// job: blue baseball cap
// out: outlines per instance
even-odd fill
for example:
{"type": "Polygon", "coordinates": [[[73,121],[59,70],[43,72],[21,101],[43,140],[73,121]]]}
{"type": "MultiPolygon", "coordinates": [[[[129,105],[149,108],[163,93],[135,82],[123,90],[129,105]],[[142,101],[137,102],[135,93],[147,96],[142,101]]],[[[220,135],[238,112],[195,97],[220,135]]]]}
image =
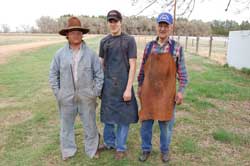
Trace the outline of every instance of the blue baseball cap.
{"type": "Polygon", "coordinates": [[[166,12],[164,12],[160,14],[157,19],[157,23],[164,22],[168,24],[173,24],[173,18],[171,14],[166,12]]]}

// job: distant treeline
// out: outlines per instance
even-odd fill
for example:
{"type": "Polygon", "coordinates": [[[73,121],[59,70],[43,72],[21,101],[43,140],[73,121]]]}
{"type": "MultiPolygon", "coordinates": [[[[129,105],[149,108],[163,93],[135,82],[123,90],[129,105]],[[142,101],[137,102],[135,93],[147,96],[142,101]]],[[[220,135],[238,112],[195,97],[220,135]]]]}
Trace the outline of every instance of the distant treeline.
{"type": "MultiPolygon", "coordinates": [[[[250,24],[248,21],[244,21],[239,24],[235,21],[231,20],[221,21],[215,20],[211,22],[204,22],[200,20],[192,20],[190,21],[184,18],[178,18],[176,22],[176,26],[175,35],[188,36],[206,36],[211,35],[224,36],[228,36],[229,31],[236,30],[250,30],[250,24]]],[[[140,35],[154,35],[155,33],[156,22],[156,18],[150,18],[143,16],[134,17],[136,16],[131,16],[129,17],[124,17],[122,27],[123,25],[123,30],[129,34],[140,35]]],[[[43,16],[39,18],[36,22],[37,24],[37,28],[26,26],[22,26],[23,30],[20,30],[24,32],[41,33],[56,33],[62,28],[66,27],[67,23],[67,19],[72,15],[64,15],[60,17],[55,19],[48,16],[43,16]]],[[[78,16],[81,21],[83,26],[90,29],[90,33],[95,34],[107,34],[108,32],[107,25],[106,16],[86,16],[82,15],[78,16]]],[[[6,24],[5,27],[5,31],[3,30],[1,31],[6,33],[6,24]]]]}

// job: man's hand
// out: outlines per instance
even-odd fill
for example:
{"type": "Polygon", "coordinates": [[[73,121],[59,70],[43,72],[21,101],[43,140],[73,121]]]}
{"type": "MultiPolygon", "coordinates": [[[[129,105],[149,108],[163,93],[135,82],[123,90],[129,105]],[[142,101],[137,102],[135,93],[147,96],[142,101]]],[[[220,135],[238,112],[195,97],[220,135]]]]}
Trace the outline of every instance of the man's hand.
{"type": "Polygon", "coordinates": [[[178,105],[182,104],[183,100],[183,94],[180,92],[178,92],[175,99],[176,104],[178,105]]]}
{"type": "Polygon", "coordinates": [[[131,100],[132,96],[131,90],[128,90],[126,89],[123,95],[123,100],[126,102],[131,100]]]}

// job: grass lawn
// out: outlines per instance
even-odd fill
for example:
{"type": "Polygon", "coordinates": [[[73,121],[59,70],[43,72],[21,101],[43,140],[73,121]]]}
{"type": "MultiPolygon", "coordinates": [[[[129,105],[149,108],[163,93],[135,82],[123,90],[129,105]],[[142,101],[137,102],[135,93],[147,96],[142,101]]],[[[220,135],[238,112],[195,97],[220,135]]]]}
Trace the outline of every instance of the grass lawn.
{"type": "MultiPolygon", "coordinates": [[[[146,163],[139,163],[138,158],[140,151],[140,133],[139,135],[140,123],[131,125],[128,140],[128,158],[121,161],[114,161],[113,152],[105,152],[101,154],[100,159],[94,160],[88,158],[83,151],[83,138],[82,127],[79,118],[77,118],[75,128],[78,150],[77,155],[65,162],[61,160],[59,141],[59,117],[56,102],[48,83],[48,75],[50,63],[53,56],[56,51],[62,44],[42,48],[35,51],[22,53],[12,56],[8,64],[0,65],[0,159],[0,165],[17,166],[44,166],[91,165],[107,165],[114,166],[127,165],[132,166],[143,165],[148,166],[155,165],[163,165],[160,159],[159,142],[159,129],[157,125],[154,126],[153,147],[152,155],[146,163]]],[[[171,148],[171,161],[168,165],[250,165],[250,80],[250,76],[234,69],[223,67],[206,58],[192,55],[186,55],[187,66],[189,74],[189,85],[186,90],[185,97],[185,103],[181,106],[177,107],[175,128],[171,148]]],[[[93,49],[98,50],[100,37],[85,40],[93,49]]],[[[97,110],[97,121],[99,130],[102,134],[103,127],[99,120],[99,107],[97,110]]],[[[140,54],[142,48],[138,47],[140,54]]],[[[135,81],[135,90],[137,85],[135,81]]]]}

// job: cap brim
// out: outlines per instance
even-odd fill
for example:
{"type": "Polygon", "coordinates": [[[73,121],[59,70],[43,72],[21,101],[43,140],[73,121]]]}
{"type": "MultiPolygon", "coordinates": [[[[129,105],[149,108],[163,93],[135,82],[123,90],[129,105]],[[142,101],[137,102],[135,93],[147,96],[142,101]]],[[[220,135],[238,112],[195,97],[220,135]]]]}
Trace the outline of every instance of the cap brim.
{"type": "Polygon", "coordinates": [[[75,27],[71,28],[66,28],[59,31],[59,34],[65,36],[66,36],[66,34],[70,31],[74,31],[74,30],[82,32],[84,34],[88,33],[89,31],[89,29],[78,27],[75,27]]]}
{"type": "Polygon", "coordinates": [[[118,21],[122,20],[116,17],[108,17],[107,21],[108,20],[109,21],[110,20],[114,20],[118,21]]]}
{"type": "Polygon", "coordinates": [[[173,23],[166,21],[161,20],[157,22],[159,23],[157,24],[162,23],[168,23],[166,24],[171,25],[173,23]]]}

